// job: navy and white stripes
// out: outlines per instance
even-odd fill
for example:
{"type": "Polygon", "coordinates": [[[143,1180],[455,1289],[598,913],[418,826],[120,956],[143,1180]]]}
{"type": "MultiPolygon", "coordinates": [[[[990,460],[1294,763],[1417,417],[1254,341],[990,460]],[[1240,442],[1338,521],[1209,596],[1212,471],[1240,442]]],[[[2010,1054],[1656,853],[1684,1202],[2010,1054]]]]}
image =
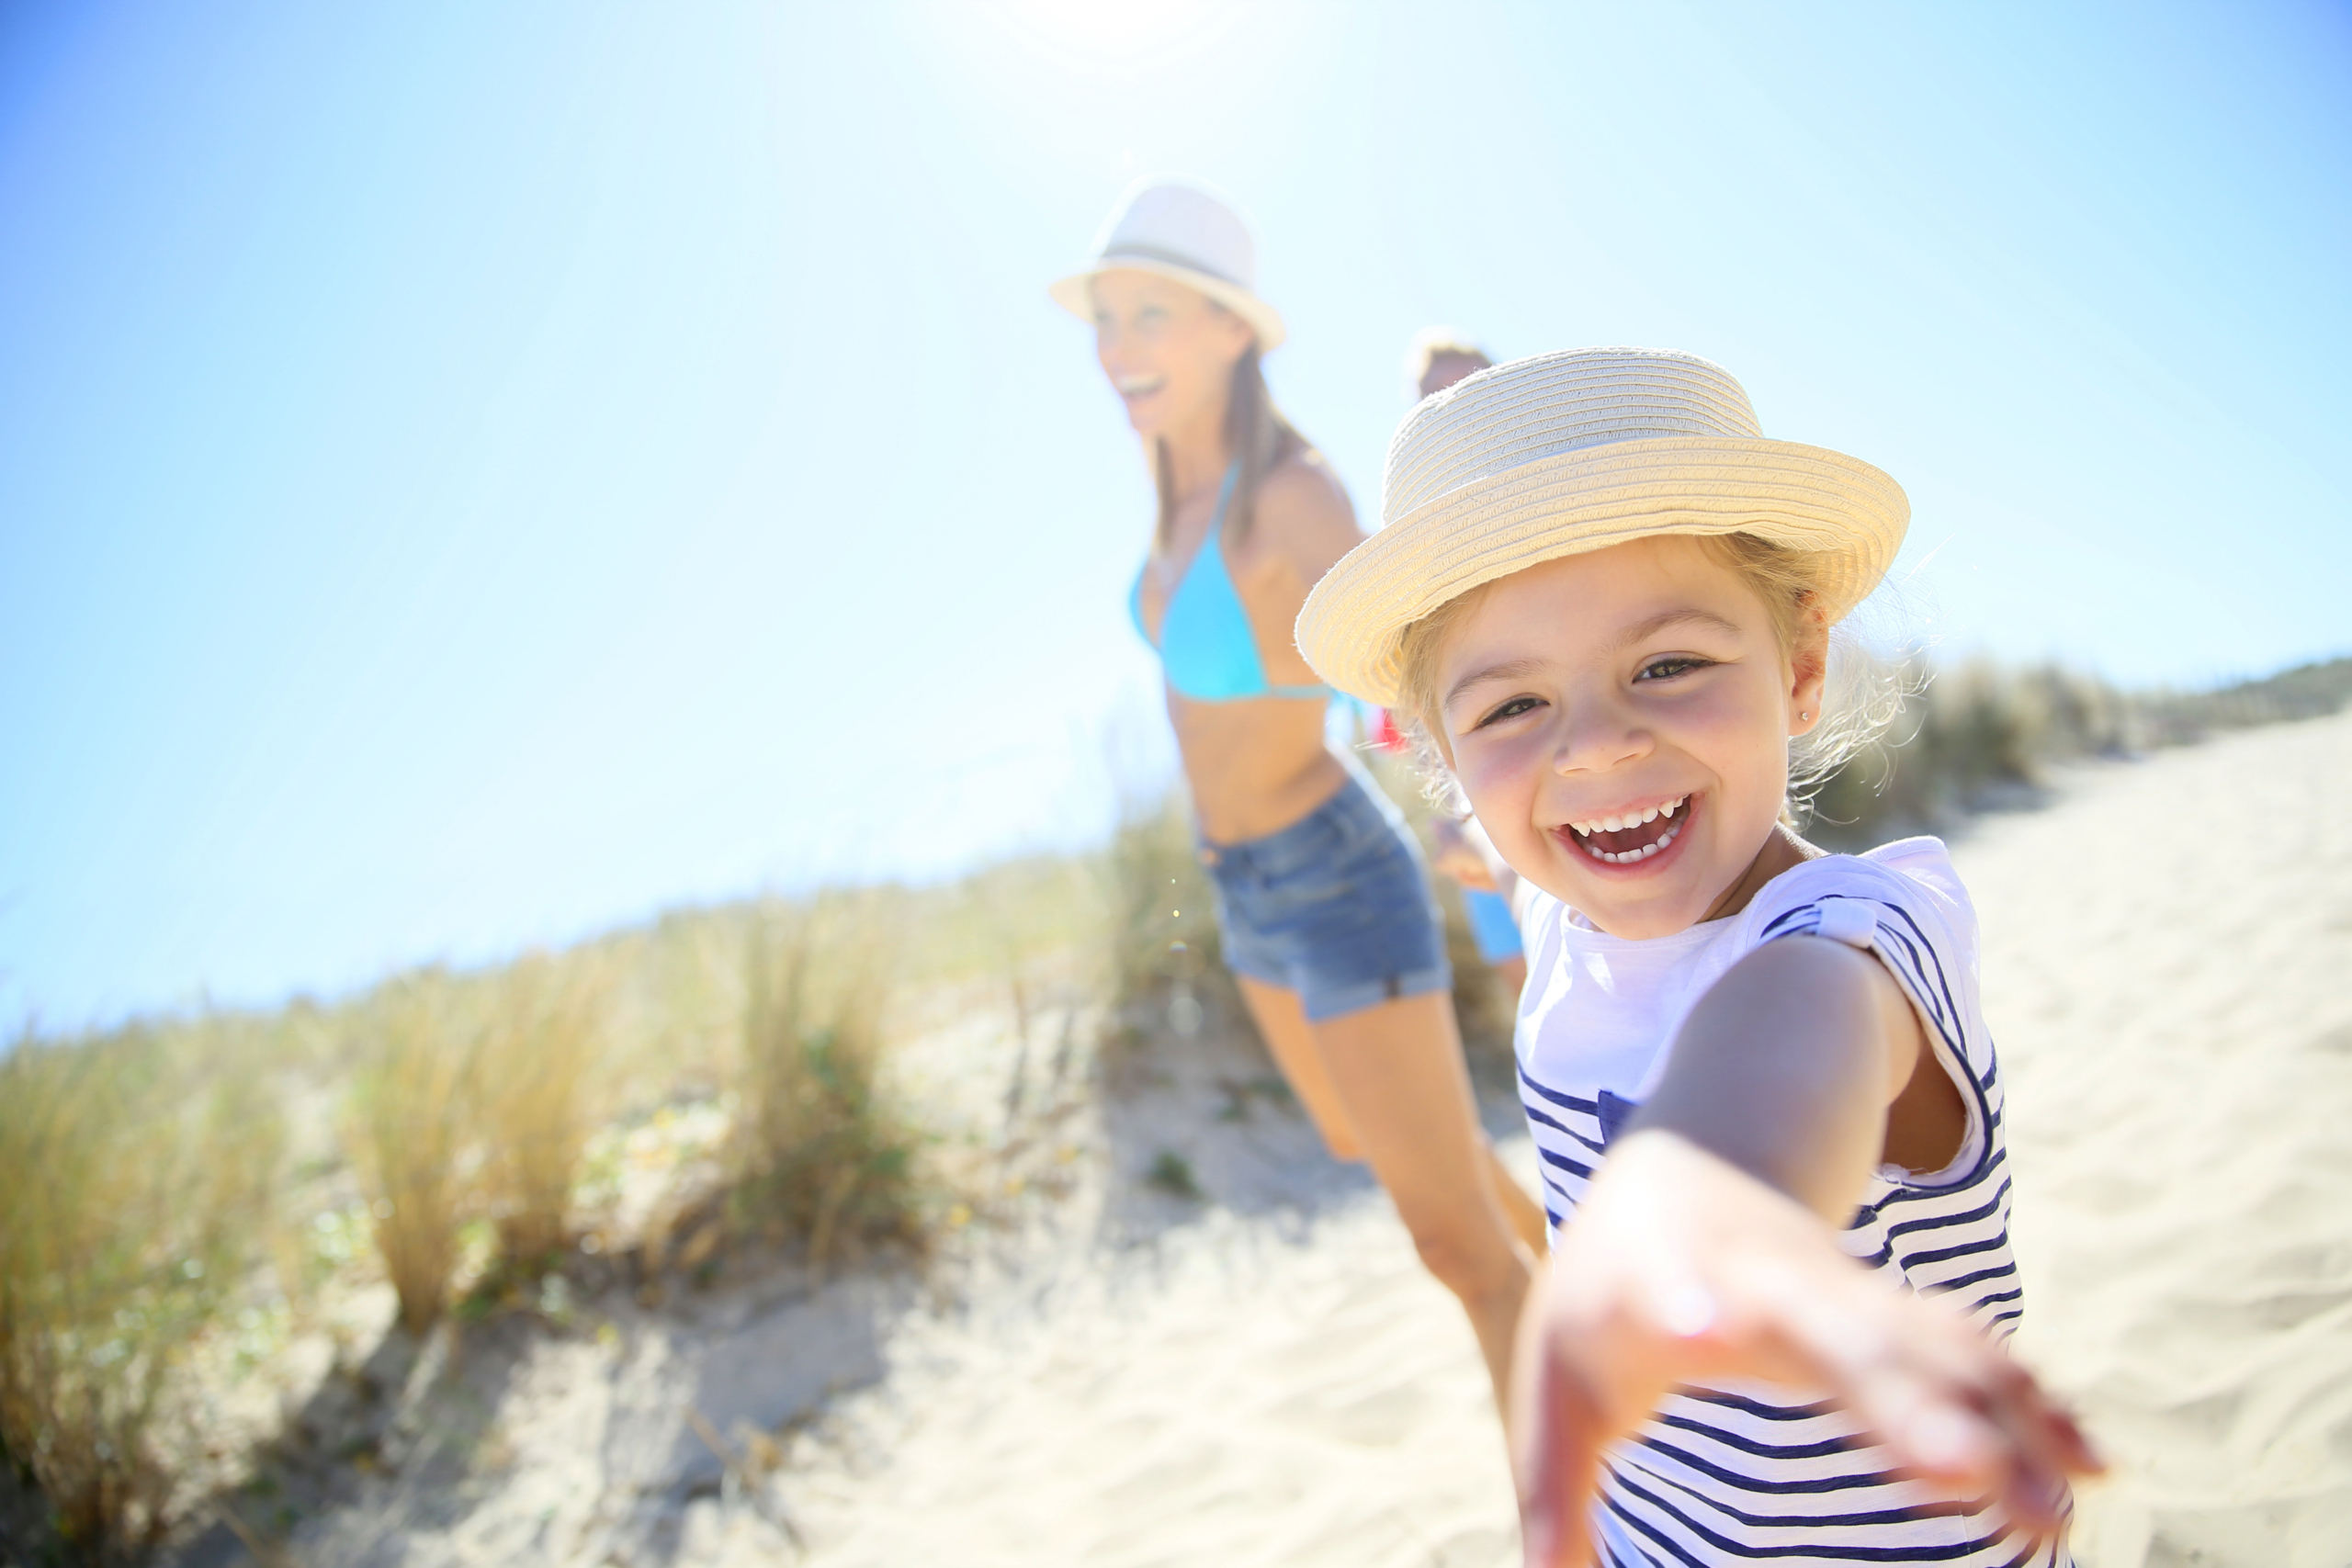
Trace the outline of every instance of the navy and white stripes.
{"type": "MultiPolygon", "coordinates": [[[[1976,998],[1973,917],[1939,842],[1915,839],[1860,856],[1814,860],[1770,884],[1742,914],[1651,942],[1610,939],[1539,893],[1522,910],[1532,969],[1519,1026],[1520,1082],[1555,1230],[1568,1220],[1625,1115],[1656,1081],[1684,1014],[1729,965],[1761,943],[1796,933],[1830,937],[1876,953],[1911,998],[1970,1113],[1962,1156],[1948,1169],[1922,1176],[1886,1168],[1875,1174],[1840,1239],[1857,1261],[1908,1289],[1946,1298],[1994,1339],[2007,1339],[2021,1314],[2021,1293],[2007,1233],[2011,1190],[2002,1130],[2002,1084],[1976,998]]],[[[2063,1545],[2030,1549],[1993,1509],[1952,1504],[1891,1472],[1888,1460],[1842,1411],[1805,1392],[1760,1385],[1686,1390],[1669,1397],[1638,1435],[1611,1453],[1596,1521],[1605,1562],[1622,1565],[1874,1562],[1956,1564],[1956,1568],[2052,1568],[2068,1561],[2063,1545]]]]}

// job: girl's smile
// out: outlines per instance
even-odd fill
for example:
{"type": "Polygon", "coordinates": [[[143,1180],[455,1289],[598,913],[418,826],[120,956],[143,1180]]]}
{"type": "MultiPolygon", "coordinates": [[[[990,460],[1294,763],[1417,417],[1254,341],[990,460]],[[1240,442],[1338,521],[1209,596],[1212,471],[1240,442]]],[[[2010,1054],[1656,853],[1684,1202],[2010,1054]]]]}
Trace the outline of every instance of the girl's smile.
{"type": "Polygon", "coordinates": [[[1551,829],[1555,837],[1588,854],[1598,865],[1630,874],[1657,871],[1671,858],[1671,852],[1690,822],[1696,796],[1687,794],[1663,802],[1596,814],[1585,819],[1562,824],[1551,829]]]}

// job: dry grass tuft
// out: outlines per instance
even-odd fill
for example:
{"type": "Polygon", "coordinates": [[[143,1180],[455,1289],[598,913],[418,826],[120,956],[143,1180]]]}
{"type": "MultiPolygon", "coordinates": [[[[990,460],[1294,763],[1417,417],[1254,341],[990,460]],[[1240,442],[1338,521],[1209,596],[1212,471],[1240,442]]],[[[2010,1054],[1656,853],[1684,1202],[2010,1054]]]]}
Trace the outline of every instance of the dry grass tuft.
{"type": "Polygon", "coordinates": [[[428,970],[382,987],[357,1021],[358,1049],[346,1126],[346,1144],[372,1212],[374,1241],[398,1297],[400,1323],[413,1335],[422,1336],[442,1314],[458,1259],[460,1231],[471,1213],[475,1184],[465,1166],[468,1100],[483,1032],[447,976],[428,970]]]}
{"type": "Polygon", "coordinates": [[[745,967],[747,985],[740,1073],[735,1208],[739,1219],[769,1235],[804,1240],[812,1261],[822,1268],[838,1253],[888,1238],[919,1243],[922,1237],[915,1163],[919,1137],[882,1082],[888,1041],[884,1025],[894,978],[894,938],[879,908],[825,899],[810,907],[764,910],[751,923],[745,967]]]}
{"type": "Polygon", "coordinates": [[[110,1035],[57,1043],[21,1038],[0,1057],[0,1190],[6,1194],[6,1224],[0,1227],[0,1448],[29,1471],[49,1502],[68,1555],[88,1563],[122,1561],[153,1544],[170,1522],[177,1454],[176,1374],[183,1353],[237,1289],[254,1254],[278,1166],[279,1123],[254,1063],[201,1025],[174,1039],[136,1025],[110,1035]]]}
{"type": "Polygon", "coordinates": [[[474,1120],[481,1150],[481,1196],[497,1233],[500,1262],[510,1276],[534,1278],[554,1265],[570,1240],[568,1216],[585,1147],[605,1110],[605,1049],[612,987],[605,967],[592,955],[575,955],[568,963],[536,953],[519,961],[497,979],[474,1073],[474,1120]]]}
{"type": "Polygon", "coordinates": [[[1102,940],[1112,1028],[1131,1043],[1164,1032],[1189,1039],[1211,1021],[1247,1030],[1246,1015],[1229,972],[1224,966],[1211,882],[1200,858],[1183,793],[1172,787],[1159,795],[1130,797],[1096,863],[1104,911],[1102,940]]]}
{"type": "Polygon", "coordinates": [[[2042,784],[2049,762],[2129,748],[2133,737],[2131,712],[2112,690],[2097,681],[2052,669],[2017,671],[1975,660],[1929,676],[1924,671],[1904,674],[1902,710],[1883,739],[1851,758],[1819,784],[1807,802],[1806,820],[1815,836],[1837,846],[1858,847],[1905,832],[1934,829],[1973,809],[2029,795],[2042,784]]]}
{"type": "Polygon", "coordinates": [[[1864,750],[1823,783],[1811,802],[1809,832],[1835,847],[1862,847],[1905,832],[1939,830],[1971,811],[2033,798],[2049,783],[2052,765],[2098,757],[2116,757],[2196,740],[2214,731],[2337,712],[2352,695],[2352,659],[2305,665],[2268,677],[2199,693],[2126,693],[2098,678],[2052,665],[2008,667],[1980,660],[1934,672],[1916,665],[1887,682],[1905,692],[1902,713],[1883,742],[1864,750]]]}

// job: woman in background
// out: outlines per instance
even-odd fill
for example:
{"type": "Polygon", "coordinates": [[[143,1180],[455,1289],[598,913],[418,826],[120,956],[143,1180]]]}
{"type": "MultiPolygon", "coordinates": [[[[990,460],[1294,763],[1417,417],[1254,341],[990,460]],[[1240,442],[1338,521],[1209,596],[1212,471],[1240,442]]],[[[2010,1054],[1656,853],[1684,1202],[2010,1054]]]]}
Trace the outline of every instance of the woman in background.
{"type": "Polygon", "coordinates": [[[1544,1215],[1501,1168],[1477,1122],[1450,997],[1451,977],[1421,858],[1396,807],[1325,740],[1327,691],[1299,657],[1290,631],[1309,588],[1363,537],[1340,479],[1273,406],[1259,361],[1284,337],[1281,316],[1254,292],[1254,242],[1244,220],[1221,197],[1196,185],[1164,179],[1138,183],[1115,209],[1088,265],[1052,287],[1053,299],[1094,326],[1099,361],[1141,441],[1159,503],[1150,548],[1129,598],[1136,626],[1163,660],[1167,703],[1217,900],[1225,956],[1271,1053],[1336,1158],[1367,1161],[1394,1201],[1426,1266],[1463,1303],[1499,1395],[1544,1215]]]}

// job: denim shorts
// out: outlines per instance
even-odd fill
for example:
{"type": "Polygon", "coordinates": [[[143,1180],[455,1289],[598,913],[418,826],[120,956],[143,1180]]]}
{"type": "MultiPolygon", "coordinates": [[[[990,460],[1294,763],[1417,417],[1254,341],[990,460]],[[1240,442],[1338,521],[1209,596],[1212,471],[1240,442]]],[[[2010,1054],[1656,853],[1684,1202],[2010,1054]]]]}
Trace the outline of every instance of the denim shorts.
{"type": "Polygon", "coordinates": [[[1304,819],[1270,835],[1234,845],[1203,844],[1202,856],[1214,879],[1225,961],[1238,975],[1299,993],[1307,1020],[1321,1022],[1393,999],[1448,989],[1452,982],[1439,911],[1430,888],[1420,852],[1395,805],[1353,773],[1336,795],[1304,819]]]}

